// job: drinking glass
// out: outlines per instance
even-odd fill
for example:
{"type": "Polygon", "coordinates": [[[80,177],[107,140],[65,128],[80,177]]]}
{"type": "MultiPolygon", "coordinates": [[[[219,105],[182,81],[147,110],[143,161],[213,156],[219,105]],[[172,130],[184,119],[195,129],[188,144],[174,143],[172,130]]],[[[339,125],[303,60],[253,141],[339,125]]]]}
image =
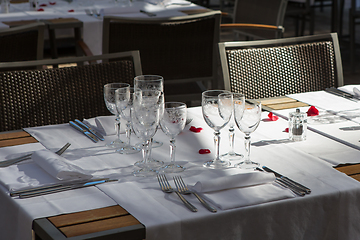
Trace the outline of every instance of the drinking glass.
{"type": "Polygon", "coordinates": [[[129,154],[136,153],[140,151],[140,149],[130,144],[131,128],[131,110],[133,103],[133,96],[134,90],[133,88],[129,88],[125,87],[127,88],[120,88],[115,91],[116,105],[117,109],[120,114],[122,118],[126,120],[126,138],[125,145],[116,150],[116,152],[123,154],[129,154]]]}
{"type": "Polygon", "coordinates": [[[233,110],[233,106],[232,93],[228,91],[222,90],[209,90],[202,93],[202,111],[205,122],[214,130],[215,155],[215,159],[204,163],[204,167],[213,168],[217,169],[226,168],[230,166],[230,162],[225,159],[220,159],[219,155],[220,137],[220,130],[227,125],[231,117],[233,110]]]}
{"type": "Polygon", "coordinates": [[[237,112],[235,107],[234,116],[237,127],[245,134],[245,148],[246,152],[244,161],[243,161],[235,166],[242,169],[252,169],[258,167],[259,163],[254,162],[250,160],[250,145],[251,143],[250,138],[250,134],[256,130],[260,122],[261,116],[261,102],[246,102],[245,107],[243,113],[237,112]]]}
{"type": "Polygon", "coordinates": [[[160,169],[167,173],[176,173],[184,171],[186,169],[182,166],[176,164],[175,159],[175,152],[176,148],[175,141],[176,136],[184,129],[186,121],[187,107],[185,103],[177,102],[166,102],[163,116],[160,121],[160,125],[163,131],[166,135],[170,137],[170,157],[171,163],[160,169]]]}
{"type": "Polygon", "coordinates": [[[134,171],[133,174],[136,176],[142,177],[153,176],[157,174],[157,170],[153,169],[153,168],[148,162],[150,156],[151,140],[154,135],[159,124],[160,116],[160,109],[163,102],[161,99],[161,92],[156,90],[149,90],[137,91],[135,89],[132,112],[131,113],[132,124],[132,128],[135,133],[139,138],[143,140],[142,149],[143,158],[142,161],[142,169],[134,171]]]}
{"type": "MultiPolygon", "coordinates": [[[[229,137],[230,149],[228,153],[221,155],[220,159],[235,160],[239,160],[243,158],[243,155],[234,151],[235,131],[234,127],[235,125],[234,113],[232,116],[228,124],[229,126],[229,137]]],[[[245,104],[245,97],[243,94],[237,93],[232,93],[233,95],[233,102],[234,112],[236,107],[236,112],[241,115],[243,113],[245,104]]]]}
{"type": "Polygon", "coordinates": [[[114,115],[116,116],[115,128],[116,128],[117,135],[117,139],[106,145],[109,147],[115,148],[119,148],[123,146],[124,144],[120,139],[120,114],[117,109],[116,105],[115,96],[115,91],[120,88],[130,88],[130,85],[126,83],[111,83],[104,85],[104,98],[107,109],[114,115]]]}
{"type": "MultiPolygon", "coordinates": [[[[162,76],[154,75],[139,75],[141,76],[136,76],[134,79],[134,87],[135,89],[146,90],[158,90],[164,92],[164,80],[162,76]]],[[[158,141],[152,139],[152,148],[160,147],[164,144],[162,142],[158,141]]]]}

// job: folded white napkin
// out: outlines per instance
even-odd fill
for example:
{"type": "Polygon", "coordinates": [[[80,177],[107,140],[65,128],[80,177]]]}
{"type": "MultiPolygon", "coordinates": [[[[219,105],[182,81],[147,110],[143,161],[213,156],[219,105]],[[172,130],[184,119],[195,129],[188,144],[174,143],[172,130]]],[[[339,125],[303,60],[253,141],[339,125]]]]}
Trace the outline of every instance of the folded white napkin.
{"type": "MultiPolygon", "coordinates": [[[[83,120],[85,123],[90,125],[95,129],[105,136],[115,135],[116,133],[115,121],[116,117],[114,116],[100,116],[98,117],[89,119],[85,119],[83,120]]],[[[120,121],[120,133],[125,133],[126,125],[126,121],[122,119],[120,121]]]]}
{"type": "Polygon", "coordinates": [[[92,176],[79,167],[73,164],[64,158],[46,149],[36,151],[32,154],[32,158],[34,162],[47,172],[52,176],[60,180],[71,180],[90,179],[92,176]]]}
{"type": "Polygon", "coordinates": [[[198,192],[215,205],[223,210],[259,204],[262,203],[274,201],[287,198],[295,197],[290,190],[281,188],[273,184],[275,177],[273,174],[260,172],[248,172],[250,173],[245,173],[222,177],[205,181],[197,182],[194,186],[190,186],[193,190],[198,192]]]}

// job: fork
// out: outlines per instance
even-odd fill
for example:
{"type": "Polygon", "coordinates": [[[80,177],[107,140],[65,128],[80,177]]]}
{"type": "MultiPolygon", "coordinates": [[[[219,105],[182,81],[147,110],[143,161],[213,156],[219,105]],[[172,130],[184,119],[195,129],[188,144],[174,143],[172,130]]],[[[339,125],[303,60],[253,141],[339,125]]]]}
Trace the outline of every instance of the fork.
{"type": "Polygon", "coordinates": [[[190,190],[186,185],[183,180],[181,176],[174,176],[173,178],[178,191],[182,194],[194,194],[197,199],[199,200],[202,205],[210,211],[214,213],[217,212],[217,209],[211,206],[195,192],[190,190]]]}
{"type": "MultiPolygon", "coordinates": [[[[11,165],[27,160],[31,158],[32,153],[19,157],[15,158],[0,162],[0,166],[1,168],[10,166],[11,165]]],[[[67,148],[71,145],[70,143],[66,143],[64,146],[54,153],[57,153],[55,154],[60,155],[64,153],[67,148]]]]}
{"type": "Polygon", "coordinates": [[[179,197],[187,208],[193,212],[197,212],[197,208],[195,207],[182,196],[179,192],[174,190],[170,185],[165,175],[162,174],[158,174],[157,177],[158,181],[162,191],[166,193],[171,193],[175,192],[179,197]]]}

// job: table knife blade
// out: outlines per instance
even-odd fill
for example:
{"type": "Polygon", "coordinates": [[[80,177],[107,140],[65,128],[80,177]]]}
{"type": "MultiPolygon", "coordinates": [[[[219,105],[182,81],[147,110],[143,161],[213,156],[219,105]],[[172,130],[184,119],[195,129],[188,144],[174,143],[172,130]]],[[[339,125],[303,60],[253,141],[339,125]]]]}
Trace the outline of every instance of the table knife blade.
{"type": "Polygon", "coordinates": [[[81,132],[87,136],[89,138],[96,143],[97,141],[98,143],[98,140],[93,134],[86,130],[82,128],[74,122],[72,121],[70,121],[69,124],[77,130],[81,132]]]}
{"type": "Polygon", "coordinates": [[[294,181],[287,177],[280,174],[269,168],[265,166],[261,167],[267,172],[269,172],[274,173],[276,177],[282,179],[287,182],[295,186],[299,189],[303,191],[308,194],[311,193],[311,189],[310,189],[295,181],[294,181]]]}
{"type": "Polygon", "coordinates": [[[326,88],[325,91],[332,94],[348,99],[352,101],[358,102],[358,99],[351,94],[338,89],[333,87],[329,88],[326,88]]]}
{"type": "Polygon", "coordinates": [[[75,122],[82,127],[86,129],[91,133],[96,136],[99,140],[104,141],[104,138],[102,134],[98,132],[94,129],[92,128],[88,125],[84,123],[77,119],[75,119],[75,122]]]}

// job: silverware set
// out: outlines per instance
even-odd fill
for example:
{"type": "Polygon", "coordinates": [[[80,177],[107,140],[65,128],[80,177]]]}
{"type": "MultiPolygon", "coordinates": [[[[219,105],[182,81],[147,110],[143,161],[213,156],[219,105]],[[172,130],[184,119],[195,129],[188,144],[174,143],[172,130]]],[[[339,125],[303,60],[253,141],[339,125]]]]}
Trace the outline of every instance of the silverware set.
{"type": "MultiPolygon", "coordinates": [[[[26,154],[26,155],[11,159],[3,161],[0,162],[0,166],[1,168],[11,166],[11,165],[19,163],[26,160],[31,159],[32,153],[28,154],[26,154]]],[[[64,153],[67,148],[71,145],[70,143],[66,143],[64,146],[54,153],[57,153],[55,154],[60,155],[64,153]]]]}
{"type": "Polygon", "coordinates": [[[331,94],[333,94],[350,100],[356,102],[360,101],[360,99],[349,93],[341,90],[334,87],[330,87],[332,88],[326,88],[325,91],[331,94]]]}
{"type": "Polygon", "coordinates": [[[177,190],[174,190],[169,183],[165,175],[163,174],[158,174],[157,177],[161,190],[165,193],[176,193],[181,200],[187,208],[193,212],[197,212],[198,211],[196,207],[192,205],[189,201],[185,199],[182,195],[193,194],[195,195],[202,205],[210,211],[214,213],[218,211],[215,208],[211,206],[195,192],[192,191],[188,189],[181,176],[176,176],[175,175],[174,180],[177,190]]]}
{"type": "Polygon", "coordinates": [[[103,135],[94,129],[90,126],[84,123],[77,119],[74,120],[76,121],[70,121],[69,124],[74,128],[85,135],[94,142],[97,143],[100,139],[100,141],[104,141],[104,139],[103,135]]]}

